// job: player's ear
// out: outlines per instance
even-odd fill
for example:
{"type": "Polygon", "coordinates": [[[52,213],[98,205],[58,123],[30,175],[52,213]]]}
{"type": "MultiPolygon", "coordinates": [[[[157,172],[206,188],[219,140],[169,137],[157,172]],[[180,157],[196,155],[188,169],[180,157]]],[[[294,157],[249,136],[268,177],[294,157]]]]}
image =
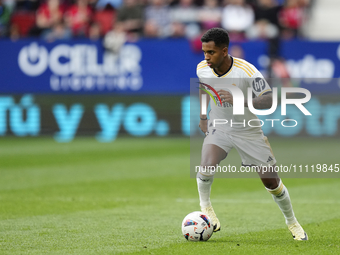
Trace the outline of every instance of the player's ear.
{"type": "Polygon", "coordinates": [[[228,56],[228,47],[224,47],[222,50],[223,54],[224,57],[228,56]]]}

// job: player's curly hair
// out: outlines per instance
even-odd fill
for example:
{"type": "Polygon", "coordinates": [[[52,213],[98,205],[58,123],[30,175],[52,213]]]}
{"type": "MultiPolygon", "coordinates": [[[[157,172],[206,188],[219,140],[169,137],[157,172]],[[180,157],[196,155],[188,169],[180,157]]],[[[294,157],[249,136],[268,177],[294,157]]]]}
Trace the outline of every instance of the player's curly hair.
{"type": "Polygon", "coordinates": [[[206,43],[210,41],[214,41],[214,42],[217,47],[229,47],[229,37],[228,33],[225,29],[219,28],[214,28],[210,29],[206,32],[204,34],[201,38],[201,42],[203,43],[204,42],[206,43]]]}

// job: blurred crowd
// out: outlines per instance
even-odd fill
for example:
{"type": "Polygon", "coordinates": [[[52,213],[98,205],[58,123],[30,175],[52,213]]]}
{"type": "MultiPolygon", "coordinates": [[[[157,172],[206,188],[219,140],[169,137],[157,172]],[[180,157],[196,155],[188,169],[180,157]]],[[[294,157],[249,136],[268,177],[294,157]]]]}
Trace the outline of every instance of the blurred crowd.
{"type": "Polygon", "coordinates": [[[42,0],[0,0],[0,37],[7,37],[13,40],[24,37],[34,37],[52,41],[60,39],[81,38],[85,37],[94,40],[103,38],[107,47],[114,51],[118,50],[119,46],[126,41],[135,41],[142,37],[153,38],[176,38],[185,37],[191,40],[195,50],[195,43],[205,31],[213,27],[222,27],[229,31],[232,42],[256,39],[274,40],[279,39],[290,39],[302,36],[301,27],[306,20],[311,4],[311,0],[42,0]]]}

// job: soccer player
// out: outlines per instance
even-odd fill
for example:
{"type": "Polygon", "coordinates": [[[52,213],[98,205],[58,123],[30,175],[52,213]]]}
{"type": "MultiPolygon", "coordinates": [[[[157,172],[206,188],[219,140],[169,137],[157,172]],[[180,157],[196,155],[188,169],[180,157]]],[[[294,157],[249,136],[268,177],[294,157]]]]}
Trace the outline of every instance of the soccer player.
{"type": "MultiPolygon", "coordinates": [[[[272,93],[270,87],[261,74],[253,65],[242,59],[228,55],[229,39],[228,33],[224,29],[218,28],[212,28],[205,33],[201,39],[205,59],[197,65],[197,75],[200,80],[202,88],[209,89],[214,84],[202,83],[212,78],[219,79],[215,87],[221,99],[222,104],[210,104],[209,121],[206,115],[200,114],[200,128],[206,135],[203,144],[200,170],[197,174],[197,182],[200,201],[201,211],[207,214],[212,220],[215,232],[220,230],[221,225],[214,211],[210,201],[210,194],[214,176],[214,171],[205,171],[210,168],[218,166],[221,161],[226,158],[230,150],[234,148],[237,150],[242,160],[242,165],[247,166],[265,166],[275,167],[276,161],[267,138],[263,134],[262,129],[257,124],[247,125],[249,120],[258,119],[256,115],[249,111],[247,101],[244,102],[244,115],[233,115],[233,97],[227,88],[223,90],[223,84],[227,84],[237,86],[246,96],[248,87],[251,87],[253,95],[252,103],[255,109],[267,109],[272,107],[272,93]],[[213,119],[223,119],[235,124],[213,125],[213,119]]],[[[284,216],[287,225],[295,240],[309,240],[307,235],[295,217],[291,203],[290,197],[287,189],[275,171],[265,173],[257,171],[266,189],[271,193],[274,200],[278,205],[284,216]]],[[[200,98],[205,91],[200,90],[200,98]]]]}

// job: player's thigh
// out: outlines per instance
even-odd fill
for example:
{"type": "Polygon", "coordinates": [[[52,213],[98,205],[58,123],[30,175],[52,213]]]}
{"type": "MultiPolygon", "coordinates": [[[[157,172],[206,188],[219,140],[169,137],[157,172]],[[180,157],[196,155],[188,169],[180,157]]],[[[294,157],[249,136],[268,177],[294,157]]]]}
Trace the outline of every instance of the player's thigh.
{"type": "Polygon", "coordinates": [[[227,155],[232,148],[232,145],[229,139],[224,133],[217,130],[213,132],[209,132],[207,136],[205,137],[204,142],[202,147],[201,164],[203,166],[215,166],[219,164],[222,160],[226,158],[227,155]]]}
{"type": "Polygon", "coordinates": [[[226,151],[214,144],[205,144],[204,146],[203,144],[202,150],[201,165],[204,166],[215,166],[219,164],[227,155],[226,151]]]}
{"type": "Polygon", "coordinates": [[[264,136],[254,140],[246,139],[234,138],[235,147],[238,151],[241,157],[243,165],[248,165],[257,166],[258,174],[262,181],[265,186],[270,189],[276,188],[279,183],[279,178],[278,174],[275,170],[275,166],[276,160],[274,156],[273,152],[267,138],[264,136]]]}
{"type": "Polygon", "coordinates": [[[238,137],[232,137],[233,142],[235,147],[239,154],[242,160],[242,165],[253,165],[261,167],[274,165],[276,162],[276,160],[270,145],[266,137],[263,136],[257,139],[245,139],[238,137]]]}

